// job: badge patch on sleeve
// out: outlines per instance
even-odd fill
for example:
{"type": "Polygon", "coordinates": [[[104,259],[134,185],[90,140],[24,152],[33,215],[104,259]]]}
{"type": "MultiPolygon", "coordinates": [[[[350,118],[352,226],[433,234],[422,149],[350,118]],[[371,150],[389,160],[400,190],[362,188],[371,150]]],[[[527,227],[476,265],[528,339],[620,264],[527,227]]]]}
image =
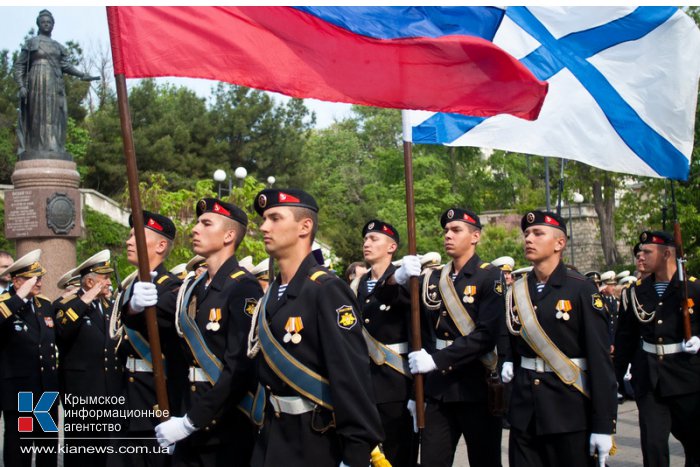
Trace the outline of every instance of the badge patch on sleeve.
{"type": "Polygon", "coordinates": [[[600,311],[604,310],[604,302],[602,296],[598,293],[594,293],[592,296],[592,306],[596,309],[600,311]]]}
{"type": "Polygon", "coordinates": [[[498,294],[499,295],[503,295],[503,283],[501,280],[498,280],[494,281],[494,292],[498,294]]]}
{"type": "Polygon", "coordinates": [[[337,309],[336,310],[338,316],[337,321],[339,327],[349,330],[356,324],[357,320],[352,307],[348,305],[344,305],[337,309]]]}
{"type": "Polygon", "coordinates": [[[254,298],[246,298],[245,301],[244,308],[244,312],[248,315],[252,317],[256,306],[258,301],[254,298]]]}

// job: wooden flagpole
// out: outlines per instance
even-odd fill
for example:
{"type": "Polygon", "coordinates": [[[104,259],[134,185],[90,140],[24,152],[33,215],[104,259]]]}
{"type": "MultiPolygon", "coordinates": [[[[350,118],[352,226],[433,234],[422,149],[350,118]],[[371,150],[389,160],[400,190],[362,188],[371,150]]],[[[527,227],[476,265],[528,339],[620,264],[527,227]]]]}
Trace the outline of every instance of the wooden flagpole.
{"type": "MultiPolygon", "coordinates": [[[[402,110],[403,141],[407,219],[408,245],[408,255],[417,255],[415,211],[413,178],[411,125],[408,116],[408,111],[402,110]]],[[[411,351],[420,351],[422,347],[421,336],[419,284],[419,277],[411,277],[409,281],[411,305],[411,351]]],[[[425,427],[424,394],[423,375],[417,372],[414,376],[417,427],[420,431],[425,427]]]]}
{"type": "MultiPolygon", "coordinates": [[[[129,109],[125,75],[118,73],[115,77],[125,159],[126,163],[131,209],[138,261],[139,280],[146,282],[151,281],[143,218],[143,213],[140,199],[138,179],[138,173],[134,147],[132,126],[129,109]]],[[[169,413],[169,405],[167,391],[165,383],[165,376],[155,306],[150,306],[144,310],[151,353],[157,403],[159,408],[164,414],[169,413]]],[[[163,415],[161,421],[167,420],[168,416],[163,415]]]]}

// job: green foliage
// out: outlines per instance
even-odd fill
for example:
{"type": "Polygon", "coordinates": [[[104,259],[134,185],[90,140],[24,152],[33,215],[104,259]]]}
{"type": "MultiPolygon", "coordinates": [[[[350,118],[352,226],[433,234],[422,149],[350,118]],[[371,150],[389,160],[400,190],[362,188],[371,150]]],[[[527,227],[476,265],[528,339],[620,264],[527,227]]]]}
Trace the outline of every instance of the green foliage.
{"type": "Polygon", "coordinates": [[[518,228],[509,229],[501,225],[486,225],[483,229],[481,239],[477,251],[482,260],[487,261],[491,261],[501,256],[510,256],[514,258],[516,267],[520,267],[528,264],[525,259],[524,254],[524,244],[521,232],[518,228]]]}

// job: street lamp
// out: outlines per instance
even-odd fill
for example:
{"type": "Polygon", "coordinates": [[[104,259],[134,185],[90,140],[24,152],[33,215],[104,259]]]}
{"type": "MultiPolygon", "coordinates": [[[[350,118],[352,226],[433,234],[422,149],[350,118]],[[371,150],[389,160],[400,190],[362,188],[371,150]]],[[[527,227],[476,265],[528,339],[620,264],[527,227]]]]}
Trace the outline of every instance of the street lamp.
{"type": "MultiPolygon", "coordinates": [[[[571,261],[572,265],[575,265],[574,242],[574,233],[571,211],[571,203],[568,203],[569,217],[569,223],[571,246],[570,250],[571,252],[571,261]]],[[[581,204],[584,199],[582,194],[575,192],[572,196],[572,201],[578,205],[579,209],[579,220],[581,217],[581,204]]]]}
{"type": "Polygon", "coordinates": [[[267,182],[269,185],[271,189],[274,183],[275,183],[276,179],[274,176],[268,176],[267,178],[267,182]]]}
{"type": "MultiPolygon", "coordinates": [[[[218,183],[218,198],[222,198],[222,183],[227,179],[227,175],[225,171],[221,169],[216,169],[213,175],[214,181],[218,183]]],[[[228,189],[228,196],[231,192],[231,181],[229,178],[228,189]]]]}
{"type": "Polygon", "coordinates": [[[247,175],[247,170],[243,167],[237,167],[234,172],[234,176],[239,180],[239,186],[242,186],[243,181],[247,175]]]}

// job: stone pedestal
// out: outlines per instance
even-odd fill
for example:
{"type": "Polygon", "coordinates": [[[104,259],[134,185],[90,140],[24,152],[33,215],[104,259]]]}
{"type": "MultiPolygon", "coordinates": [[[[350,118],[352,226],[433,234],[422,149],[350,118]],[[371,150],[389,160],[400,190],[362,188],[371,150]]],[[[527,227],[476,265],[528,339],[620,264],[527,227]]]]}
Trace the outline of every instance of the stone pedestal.
{"type": "Polygon", "coordinates": [[[53,300],[60,292],[56,285],[57,280],[67,271],[76,266],[76,239],[82,234],[81,221],[81,201],[79,189],[80,177],[76,169],[76,165],[73,161],[40,159],[42,160],[24,160],[17,163],[12,178],[14,189],[5,193],[5,238],[16,240],[17,258],[34,249],[41,248],[42,252],[41,261],[47,272],[43,279],[42,293],[53,300]]]}

